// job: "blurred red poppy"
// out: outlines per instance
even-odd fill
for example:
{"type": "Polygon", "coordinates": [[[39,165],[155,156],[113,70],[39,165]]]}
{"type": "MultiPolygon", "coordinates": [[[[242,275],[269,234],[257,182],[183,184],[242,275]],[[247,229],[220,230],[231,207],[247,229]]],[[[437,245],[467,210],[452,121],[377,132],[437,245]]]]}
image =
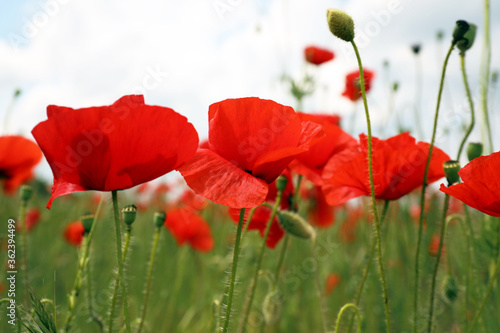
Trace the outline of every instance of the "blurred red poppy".
{"type": "MultiPolygon", "coordinates": [[[[341,95],[349,98],[352,102],[358,100],[361,96],[361,88],[359,76],[359,69],[346,75],[345,91],[341,95]]],[[[365,92],[368,92],[371,87],[371,81],[374,76],[374,72],[370,70],[364,69],[365,92]]]]}
{"type": "Polygon", "coordinates": [[[67,242],[72,245],[76,246],[80,246],[82,241],[85,230],[82,223],[79,221],[75,222],[73,222],[67,225],[64,231],[64,237],[67,242]]]}
{"type": "Polygon", "coordinates": [[[478,157],[474,159],[457,172],[464,182],[448,187],[441,183],[440,190],[445,193],[460,200],[471,207],[491,216],[500,216],[500,182],[498,174],[500,167],[500,151],[490,155],[478,157]]]}
{"type": "Polygon", "coordinates": [[[309,63],[316,65],[320,65],[333,59],[334,58],[334,54],[332,51],[314,46],[309,46],[304,49],[304,53],[306,61],[309,63]]]}
{"type": "Polygon", "coordinates": [[[191,160],[179,169],[189,186],[197,193],[216,203],[235,208],[256,207],[264,201],[268,193],[268,185],[276,179],[295,157],[308,150],[312,140],[324,135],[320,125],[309,121],[302,121],[291,107],[283,106],[273,101],[253,98],[230,99],[211,105],[209,111],[209,149],[200,149],[191,160]]]}
{"type": "MultiPolygon", "coordinates": [[[[376,198],[383,200],[396,200],[422,185],[424,172],[429,148],[429,143],[418,142],[406,132],[384,140],[373,138],[372,150],[373,154],[373,172],[376,198]]],[[[327,202],[331,205],[341,204],[353,198],[365,195],[370,195],[370,189],[367,160],[368,151],[366,135],[360,134],[360,144],[344,150],[330,159],[324,169],[323,178],[324,182],[323,187],[327,202]]],[[[443,163],[451,158],[438,148],[434,146],[427,179],[428,184],[444,177],[443,163]]]]}
{"type": "MultiPolygon", "coordinates": [[[[258,230],[261,236],[264,237],[268,222],[271,216],[272,210],[270,207],[265,206],[261,206],[256,208],[253,214],[248,227],[248,230],[258,230]]],[[[280,225],[276,215],[272,222],[266,242],[267,247],[273,249],[282,238],[284,236],[285,232],[280,225]]],[[[284,174],[288,180],[287,185],[283,193],[280,203],[279,209],[284,210],[290,209],[290,205],[294,192],[294,187],[291,179],[291,175],[289,171],[285,171],[284,174]]],[[[272,205],[274,205],[278,192],[276,186],[276,182],[272,182],[269,187],[269,191],[265,201],[272,205]]],[[[230,208],[229,213],[235,224],[237,224],[239,219],[239,209],[234,208],[230,208]]],[[[250,214],[250,210],[245,211],[244,228],[250,214]]]]}
{"type": "Polygon", "coordinates": [[[340,282],[341,280],[341,278],[339,274],[331,273],[333,274],[329,274],[326,280],[324,292],[326,296],[327,296],[331,295],[340,282]]]}
{"type": "Polygon", "coordinates": [[[365,212],[363,206],[349,207],[350,206],[346,207],[346,218],[342,224],[340,231],[340,238],[343,242],[347,243],[351,243],[356,241],[357,237],[357,232],[358,224],[365,219],[365,212]]]}
{"type": "Polygon", "coordinates": [[[188,207],[181,207],[168,211],[166,220],[164,225],[175,238],[178,246],[182,246],[184,243],[188,243],[193,249],[203,252],[208,252],[213,249],[214,243],[208,223],[201,217],[195,213],[188,207]]]}
{"type": "Polygon", "coordinates": [[[26,231],[29,232],[37,225],[40,219],[41,213],[39,209],[37,208],[31,208],[27,211],[26,216],[25,224],[26,226],[26,231]]]}
{"type": "Polygon", "coordinates": [[[308,220],[311,224],[320,228],[326,228],[332,225],[335,221],[335,212],[334,208],[327,203],[322,190],[321,187],[315,185],[309,184],[302,182],[303,186],[301,186],[301,196],[303,201],[307,201],[307,214],[308,220]]]}
{"type": "Polygon", "coordinates": [[[294,172],[303,175],[318,186],[322,186],[322,179],[321,177],[324,166],[327,162],[334,154],[338,153],[348,147],[356,145],[356,140],[350,135],[342,130],[338,125],[338,116],[330,115],[311,114],[299,113],[301,121],[308,121],[315,122],[321,125],[325,133],[325,137],[312,144],[308,151],[298,156],[290,165],[290,169],[294,172]]]}
{"type": "Polygon", "coordinates": [[[7,194],[11,194],[18,189],[18,187],[32,178],[33,174],[33,169],[40,161],[42,157],[42,152],[35,142],[32,141],[21,136],[0,136],[0,181],[3,181],[3,189],[7,194]]]}
{"type": "MultiPolygon", "coordinates": [[[[431,256],[437,256],[439,249],[440,239],[440,235],[438,234],[434,234],[431,239],[429,246],[428,251],[431,256]]],[[[446,250],[444,245],[443,243],[442,252],[442,253],[446,252],[446,250]]]]}
{"type": "Polygon", "coordinates": [[[131,95],[123,97],[110,106],[75,109],[50,105],[47,109],[48,119],[38,124],[32,132],[52,168],[54,179],[52,194],[47,206],[49,208],[56,197],[75,192],[89,190],[107,191],[127,189],[154,179],[178,167],[193,156],[198,146],[198,135],[192,124],[188,123],[186,118],[169,108],[145,105],[143,96],[131,95]]]}

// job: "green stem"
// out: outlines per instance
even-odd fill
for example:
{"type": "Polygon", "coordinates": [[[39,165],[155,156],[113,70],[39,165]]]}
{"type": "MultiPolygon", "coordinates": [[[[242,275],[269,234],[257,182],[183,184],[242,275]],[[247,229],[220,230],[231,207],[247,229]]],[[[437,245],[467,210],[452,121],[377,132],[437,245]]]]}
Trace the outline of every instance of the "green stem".
{"type": "Polygon", "coordinates": [[[494,151],[491,130],[489,121],[488,106],[488,96],[490,75],[491,55],[490,21],[490,0],[484,0],[484,41],[482,53],[481,67],[482,71],[481,80],[481,99],[483,115],[484,126],[487,134],[489,146],[487,151],[491,154],[494,151]]]}
{"type": "Polygon", "coordinates": [[[460,161],[460,156],[463,150],[465,143],[473,129],[475,124],[475,117],[473,100],[468,82],[467,77],[465,66],[465,52],[460,52],[461,70],[464,84],[471,111],[471,120],[470,124],[460,145],[457,156],[457,161],[460,161]]]}
{"type": "MultiPolygon", "coordinates": [[[[245,332],[248,318],[252,305],[257,284],[260,268],[266,247],[266,241],[269,234],[270,229],[279,207],[281,201],[282,195],[282,191],[278,191],[275,203],[274,203],[270,217],[267,223],[258,258],[255,267],[254,275],[250,284],[250,288],[246,298],[243,310],[243,315],[239,326],[238,331],[243,333],[245,332]]],[[[249,222],[246,223],[249,224],[249,222]]]]}
{"type": "MultiPolygon", "coordinates": [[[[127,294],[126,283],[123,264],[122,251],[121,237],[119,216],[118,203],[117,191],[113,189],[112,193],[112,197],[114,213],[115,226],[116,242],[116,246],[119,277],[122,295],[123,307],[125,321],[126,331],[128,333],[130,333],[130,322],[128,310],[128,298],[127,294]]],[[[112,321],[112,318],[109,320],[112,321]]]]}
{"type": "Polygon", "coordinates": [[[104,324],[102,320],[95,311],[93,306],[92,299],[91,278],[91,266],[89,263],[86,268],[87,286],[87,291],[88,305],[89,313],[91,318],[99,327],[99,331],[103,333],[104,325],[104,324]]]}
{"type": "Polygon", "coordinates": [[[314,273],[315,273],[315,281],[320,308],[321,312],[321,316],[323,331],[323,333],[327,333],[328,331],[328,326],[326,318],[326,307],[324,303],[323,294],[321,286],[320,278],[319,273],[319,263],[316,257],[316,235],[314,235],[312,239],[312,249],[314,261],[317,263],[317,267],[314,273]]]}
{"type": "Polygon", "coordinates": [[[441,222],[440,237],[437,255],[436,256],[436,260],[434,269],[432,277],[430,300],[429,312],[428,327],[427,331],[430,333],[432,332],[432,327],[434,304],[434,300],[436,279],[444,241],[444,237],[446,230],[447,223],[446,222],[446,217],[448,209],[450,197],[448,194],[446,194],[444,204],[442,217],[441,222]]]}
{"type": "Polygon", "coordinates": [[[371,124],[366,95],[364,77],[363,68],[357,45],[356,47],[354,40],[350,42],[353,46],[357,58],[360,76],[360,84],[366,119],[367,123],[368,141],[368,166],[372,206],[375,223],[374,222],[375,230],[375,235],[377,247],[378,262],[383,294],[383,301],[385,309],[385,316],[387,328],[387,332],[391,333],[391,325],[389,307],[389,303],[385,275],[383,265],[381,242],[380,221],[377,212],[376,202],[373,173],[372,142],[371,124]]]}
{"type": "Polygon", "coordinates": [[[211,332],[213,333],[217,333],[219,332],[220,324],[220,315],[221,309],[219,300],[214,300],[212,306],[212,328],[211,332]]]}
{"type": "Polygon", "coordinates": [[[420,114],[421,106],[420,108],[422,97],[422,71],[421,58],[419,54],[415,54],[416,66],[416,85],[414,110],[415,120],[418,135],[423,141],[424,135],[420,119],[420,114]]]}
{"type": "Polygon", "coordinates": [[[151,280],[155,258],[155,255],[157,248],[159,238],[161,229],[161,227],[157,227],[155,232],[153,244],[148,266],[147,279],[145,291],[145,296],[142,311],[142,313],[138,329],[137,328],[137,333],[140,333],[142,329],[144,323],[147,310],[149,296],[151,283],[151,280]]]}
{"type": "Polygon", "coordinates": [[[224,325],[222,331],[223,333],[227,333],[228,331],[229,324],[233,297],[235,280],[236,278],[237,266],[239,258],[239,251],[240,241],[245,212],[245,208],[241,208],[240,213],[236,234],[235,247],[233,255],[233,261],[230,278],[229,287],[228,297],[226,311],[224,325]]]}
{"type": "Polygon", "coordinates": [[[24,274],[24,279],[25,283],[29,281],[28,274],[27,254],[28,248],[27,240],[26,217],[27,201],[25,200],[21,200],[20,212],[21,230],[21,234],[22,244],[21,248],[22,252],[22,270],[24,274]]]}
{"type": "Polygon", "coordinates": [[[353,308],[355,312],[355,315],[357,319],[357,329],[358,333],[361,333],[361,319],[360,315],[359,310],[356,304],[350,303],[346,303],[340,310],[337,316],[337,319],[334,333],[338,333],[339,331],[340,326],[341,318],[344,312],[349,308],[353,308]]]}
{"type": "Polygon", "coordinates": [[[415,261],[415,274],[413,320],[413,332],[417,333],[418,306],[418,296],[419,274],[419,260],[424,217],[425,196],[427,185],[427,178],[436,135],[439,112],[439,110],[444,83],[445,74],[449,58],[454,47],[454,44],[452,43],[445,58],[442,70],[435,114],[432,136],[430,144],[423,178],[423,182],[420,200],[420,214],[415,261]]]}

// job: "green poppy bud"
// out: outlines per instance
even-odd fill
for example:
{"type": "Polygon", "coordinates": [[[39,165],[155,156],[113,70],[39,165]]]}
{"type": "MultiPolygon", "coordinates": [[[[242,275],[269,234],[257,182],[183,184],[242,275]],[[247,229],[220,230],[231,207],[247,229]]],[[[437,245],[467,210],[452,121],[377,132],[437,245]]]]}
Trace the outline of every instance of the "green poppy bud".
{"type": "Polygon", "coordinates": [[[455,183],[459,181],[460,177],[459,178],[458,172],[460,169],[460,163],[457,161],[451,160],[443,163],[443,167],[446,178],[448,182],[448,186],[450,186],[455,183]]]}
{"type": "Polygon", "coordinates": [[[397,91],[399,87],[399,83],[398,82],[394,82],[392,87],[394,92],[395,92],[397,91]]]}
{"type": "Polygon", "coordinates": [[[482,155],[483,150],[483,146],[482,143],[473,143],[471,142],[468,144],[467,151],[468,160],[471,161],[476,158],[482,155]]]}
{"type": "Polygon", "coordinates": [[[327,21],[329,28],[333,35],[345,41],[350,42],[354,40],[355,35],[354,28],[354,24],[353,20],[349,15],[342,11],[334,9],[327,9],[327,21]]]}
{"type": "Polygon", "coordinates": [[[154,218],[153,216],[155,226],[158,228],[160,228],[164,223],[166,219],[166,215],[164,211],[158,211],[154,213],[154,218]]]}
{"type": "Polygon", "coordinates": [[[287,185],[288,181],[287,177],[283,175],[280,175],[276,180],[276,187],[280,192],[284,191],[287,185]]]}
{"type": "Polygon", "coordinates": [[[464,52],[471,48],[474,42],[477,28],[477,26],[473,24],[469,24],[469,28],[467,32],[464,35],[462,39],[457,42],[457,46],[460,50],[460,51],[464,52]]]}
{"type": "Polygon", "coordinates": [[[95,215],[89,212],[85,212],[81,217],[80,219],[82,224],[84,228],[86,233],[89,233],[92,227],[95,217],[95,215]]]}
{"type": "Polygon", "coordinates": [[[137,212],[137,208],[134,204],[126,206],[122,209],[122,214],[124,222],[127,226],[128,227],[130,227],[133,223],[135,221],[137,212]]]}
{"type": "Polygon", "coordinates": [[[444,279],[442,283],[442,291],[445,298],[451,303],[455,301],[457,299],[458,295],[458,286],[454,277],[450,275],[447,275],[444,279]]]}
{"type": "Polygon", "coordinates": [[[415,44],[411,46],[412,50],[415,55],[418,55],[419,54],[421,49],[421,45],[419,44],[415,44]]]}
{"type": "Polygon", "coordinates": [[[20,196],[22,201],[27,203],[31,198],[33,194],[33,189],[31,186],[27,185],[22,185],[20,188],[20,196]]]}
{"type": "Polygon", "coordinates": [[[453,38],[453,43],[455,44],[459,42],[464,36],[469,29],[469,25],[466,21],[462,20],[459,20],[457,21],[452,34],[453,38]]]}
{"type": "Polygon", "coordinates": [[[278,214],[278,219],[280,224],[285,231],[297,237],[306,239],[311,238],[316,235],[315,229],[308,224],[303,218],[296,213],[288,211],[279,211],[278,214]]]}

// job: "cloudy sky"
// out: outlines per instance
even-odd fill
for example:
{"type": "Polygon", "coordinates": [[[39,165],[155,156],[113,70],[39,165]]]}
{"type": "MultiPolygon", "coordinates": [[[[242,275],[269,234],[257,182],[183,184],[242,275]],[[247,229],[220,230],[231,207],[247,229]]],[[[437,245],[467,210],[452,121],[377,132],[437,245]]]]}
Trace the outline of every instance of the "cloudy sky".
{"type": "MultiPolygon", "coordinates": [[[[472,94],[479,98],[479,66],[481,57],[483,12],[480,1],[460,0],[339,0],[335,1],[271,0],[194,0],[178,1],[156,0],[135,1],[123,0],[23,0],[13,1],[1,0],[0,36],[0,117],[3,129],[6,110],[16,87],[23,90],[9,118],[7,133],[30,136],[31,129],[46,117],[44,108],[51,103],[75,108],[110,104],[123,95],[135,93],[144,94],[148,104],[167,106],[188,117],[203,138],[207,136],[207,111],[210,104],[227,98],[256,96],[295,106],[287,86],[280,79],[284,73],[299,80],[305,72],[314,75],[319,84],[316,93],[305,100],[304,111],[343,114],[346,125],[357,106],[341,96],[345,74],[357,68],[349,45],[331,35],[326,24],[325,13],[327,8],[338,8],[350,14],[355,22],[358,43],[365,67],[374,70],[376,74],[369,100],[376,127],[375,133],[381,134],[389,108],[389,86],[396,80],[400,88],[394,99],[394,109],[406,127],[413,124],[412,112],[415,96],[416,60],[410,49],[411,44],[422,43],[421,62],[424,71],[421,103],[425,132],[419,139],[429,140],[442,60],[451,40],[451,32],[457,18],[478,24],[478,35],[475,45],[466,56],[472,94]],[[304,65],[303,48],[309,45],[316,45],[331,49],[337,55],[333,61],[316,68],[304,65]],[[444,40],[440,43],[435,36],[439,30],[444,33],[444,40]]],[[[454,133],[468,117],[460,73],[458,52],[454,52],[450,61],[440,127],[454,133]]],[[[492,24],[492,42],[500,38],[500,2],[493,1],[491,10],[492,24]]],[[[455,154],[457,140],[452,135],[437,141],[450,155],[455,154]]],[[[500,70],[500,43],[493,42],[492,70],[500,70]]],[[[353,135],[364,131],[363,113],[359,112],[353,135]]],[[[384,135],[396,134],[394,115],[388,120],[384,135]]],[[[500,104],[498,93],[492,92],[491,107],[497,109],[500,104]]],[[[474,131],[473,140],[482,139],[478,131],[474,131]]],[[[500,117],[492,116],[497,128],[500,117]]]]}

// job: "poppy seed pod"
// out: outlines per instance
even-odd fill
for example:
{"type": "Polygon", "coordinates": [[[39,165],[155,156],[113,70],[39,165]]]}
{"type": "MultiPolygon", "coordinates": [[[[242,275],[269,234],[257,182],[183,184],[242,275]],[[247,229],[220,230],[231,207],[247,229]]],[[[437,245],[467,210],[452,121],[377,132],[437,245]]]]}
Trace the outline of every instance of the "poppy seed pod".
{"type": "Polygon", "coordinates": [[[125,206],[122,210],[122,214],[124,222],[127,226],[128,227],[130,227],[132,225],[136,218],[137,208],[135,205],[127,205],[129,206],[125,206]]]}
{"type": "Polygon", "coordinates": [[[458,161],[450,160],[443,163],[443,167],[446,178],[448,182],[448,186],[450,186],[455,183],[459,181],[460,177],[459,178],[458,172],[460,169],[460,164],[458,161]]]}
{"type": "Polygon", "coordinates": [[[453,44],[455,44],[459,42],[464,36],[469,29],[469,23],[463,20],[457,20],[452,34],[453,38],[453,44]]]}
{"type": "Polygon", "coordinates": [[[449,275],[444,278],[444,279],[442,283],[442,290],[443,294],[447,300],[451,303],[455,301],[457,299],[458,295],[458,286],[454,277],[450,275],[449,275]]]}
{"type": "Polygon", "coordinates": [[[166,215],[165,212],[161,211],[158,211],[154,213],[154,218],[153,216],[155,226],[158,228],[160,228],[164,223],[166,219],[166,215]]]}
{"type": "Polygon", "coordinates": [[[476,158],[482,155],[483,149],[483,147],[482,143],[474,143],[472,142],[468,144],[467,151],[467,156],[469,161],[471,161],[476,158]]]}
{"type": "Polygon", "coordinates": [[[24,202],[28,202],[31,198],[33,194],[33,189],[31,186],[27,185],[22,185],[20,188],[20,196],[22,201],[24,202]]]}
{"type": "Polygon", "coordinates": [[[85,212],[81,217],[80,219],[82,224],[84,228],[86,233],[89,233],[92,227],[95,217],[95,215],[89,212],[85,212]]]}
{"type": "Polygon", "coordinates": [[[277,178],[276,183],[276,187],[280,192],[284,191],[287,185],[288,181],[287,177],[283,175],[281,175],[277,178]]]}
{"type": "Polygon", "coordinates": [[[355,36],[353,19],[347,14],[345,12],[335,9],[327,9],[327,21],[329,28],[333,35],[345,41],[349,42],[353,41],[355,36]]]}
{"type": "Polygon", "coordinates": [[[278,219],[280,224],[284,230],[291,234],[300,238],[308,239],[314,237],[316,233],[313,227],[312,227],[301,217],[297,214],[289,211],[279,211],[278,214],[278,219]]]}
{"type": "Polygon", "coordinates": [[[477,28],[477,26],[473,24],[469,24],[469,28],[467,32],[464,35],[462,39],[457,42],[457,46],[460,50],[460,51],[464,52],[471,48],[474,42],[477,28]]]}

